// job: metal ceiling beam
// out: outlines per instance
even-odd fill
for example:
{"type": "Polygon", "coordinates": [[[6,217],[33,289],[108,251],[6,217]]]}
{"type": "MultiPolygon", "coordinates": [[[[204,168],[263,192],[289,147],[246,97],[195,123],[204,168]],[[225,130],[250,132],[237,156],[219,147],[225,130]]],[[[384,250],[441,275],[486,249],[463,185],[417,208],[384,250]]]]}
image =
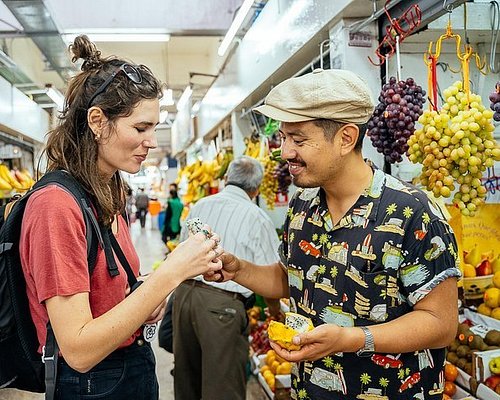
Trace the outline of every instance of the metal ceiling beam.
{"type": "Polygon", "coordinates": [[[69,79],[70,73],[74,69],[67,51],[67,46],[62,39],[58,29],[48,9],[42,0],[3,0],[4,3],[21,25],[23,29],[23,33],[32,39],[45,57],[52,68],[65,80],[69,79]]]}

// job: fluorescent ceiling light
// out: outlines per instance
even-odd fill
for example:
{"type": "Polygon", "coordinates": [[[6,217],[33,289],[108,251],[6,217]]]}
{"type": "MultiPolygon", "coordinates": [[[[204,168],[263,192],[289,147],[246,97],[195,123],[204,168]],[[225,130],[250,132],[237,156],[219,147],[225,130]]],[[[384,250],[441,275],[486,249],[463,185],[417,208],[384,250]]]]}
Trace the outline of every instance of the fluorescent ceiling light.
{"type": "Polygon", "coordinates": [[[14,68],[17,66],[13,60],[5,53],[1,50],[0,51],[0,63],[1,63],[7,67],[10,68],[14,68]]]}
{"type": "Polygon", "coordinates": [[[241,5],[239,10],[218,49],[218,55],[222,56],[226,53],[236,34],[240,28],[249,11],[254,3],[254,0],[245,0],[243,4],[241,5]]]}
{"type": "MultiPolygon", "coordinates": [[[[170,35],[165,33],[89,33],[85,35],[87,35],[91,41],[96,42],[168,42],[170,38],[170,35]]],[[[63,34],[65,41],[71,42],[79,35],[77,34],[63,34]]]]}
{"type": "Polygon", "coordinates": [[[56,104],[58,109],[62,111],[64,104],[64,97],[62,93],[58,90],[50,86],[46,88],[46,92],[47,96],[51,98],[52,101],[56,104]]]}

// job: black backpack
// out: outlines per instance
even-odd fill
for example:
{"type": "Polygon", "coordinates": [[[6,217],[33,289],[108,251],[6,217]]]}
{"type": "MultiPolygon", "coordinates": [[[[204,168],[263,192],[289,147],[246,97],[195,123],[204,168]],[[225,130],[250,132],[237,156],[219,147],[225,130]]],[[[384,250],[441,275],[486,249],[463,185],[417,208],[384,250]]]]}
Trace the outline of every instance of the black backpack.
{"type": "Polygon", "coordinates": [[[55,384],[58,348],[49,323],[44,355],[50,362],[45,366],[39,353],[37,352],[39,345],[34,324],[31,318],[26,290],[26,284],[20,260],[19,247],[22,220],[27,202],[31,195],[49,184],[56,184],[74,196],[82,211],[85,220],[87,240],[87,257],[90,275],[95,267],[99,243],[104,249],[102,233],[92,208],[88,194],[72,176],[64,171],[54,171],[46,174],[23,196],[0,208],[0,388],[8,387],[35,392],[45,392],[46,386],[46,378],[52,379],[51,386],[55,384]],[[46,367],[51,368],[46,374],[46,367]]]}

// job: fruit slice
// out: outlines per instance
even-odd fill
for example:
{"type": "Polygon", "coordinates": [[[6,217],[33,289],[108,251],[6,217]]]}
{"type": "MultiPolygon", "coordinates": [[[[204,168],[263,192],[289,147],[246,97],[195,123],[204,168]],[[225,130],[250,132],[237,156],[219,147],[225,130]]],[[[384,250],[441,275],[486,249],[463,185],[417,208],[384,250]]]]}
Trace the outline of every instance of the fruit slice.
{"type": "Polygon", "coordinates": [[[292,343],[292,338],[298,334],[307,332],[313,329],[314,327],[310,318],[301,315],[296,313],[288,312],[285,315],[285,324],[275,321],[271,321],[268,328],[268,335],[271,340],[279,344],[280,346],[289,350],[299,350],[300,346],[292,343]]]}
{"type": "Polygon", "coordinates": [[[297,345],[292,342],[293,337],[297,335],[299,332],[292,328],[280,322],[275,321],[271,321],[268,328],[268,333],[269,339],[275,342],[280,345],[280,346],[289,350],[299,350],[301,345],[297,345]]]}
{"type": "Polygon", "coordinates": [[[287,312],[285,315],[285,325],[293,329],[299,333],[304,333],[309,331],[314,328],[313,324],[310,318],[304,316],[296,313],[291,312],[287,312]]]}

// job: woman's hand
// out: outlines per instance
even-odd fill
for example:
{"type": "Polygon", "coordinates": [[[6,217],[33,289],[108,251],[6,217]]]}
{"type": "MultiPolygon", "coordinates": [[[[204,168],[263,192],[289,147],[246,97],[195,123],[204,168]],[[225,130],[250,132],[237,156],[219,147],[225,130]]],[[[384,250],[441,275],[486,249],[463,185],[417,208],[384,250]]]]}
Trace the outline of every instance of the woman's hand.
{"type": "Polygon", "coordinates": [[[165,268],[176,273],[179,278],[179,283],[187,279],[192,278],[198,275],[204,274],[220,270],[222,267],[222,263],[218,258],[223,251],[220,247],[217,235],[211,235],[208,239],[205,233],[199,232],[178,245],[168,256],[166,260],[162,262],[159,269],[165,268]]]}
{"type": "Polygon", "coordinates": [[[271,347],[275,350],[277,355],[290,362],[311,361],[315,361],[333,353],[343,351],[339,346],[340,339],[343,332],[341,327],[333,324],[323,324],[306,333],[300,334],[293,338],[293,343],[302,346],[300,350],[290,351],[281,347],[271,340],[270,343],[271,347]]]}

